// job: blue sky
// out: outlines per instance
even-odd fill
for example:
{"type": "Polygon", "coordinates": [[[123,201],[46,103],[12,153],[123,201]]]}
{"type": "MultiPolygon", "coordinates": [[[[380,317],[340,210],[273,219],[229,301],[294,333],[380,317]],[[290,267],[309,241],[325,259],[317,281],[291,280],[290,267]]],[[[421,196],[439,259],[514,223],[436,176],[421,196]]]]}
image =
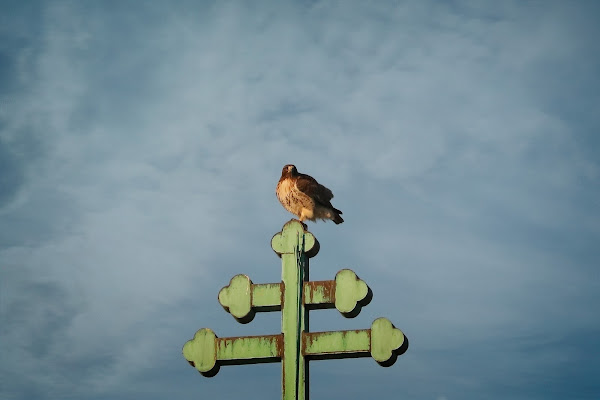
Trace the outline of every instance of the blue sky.
{"type": "Polygon", "coordinates": [[[509,1],[297,2],[24,2],[4,0],[0,20],[0,391],[2,399],[278,398],[280,365],[226,366],[213,379],[200,376],[181,356],[181,347],[200,327],[211,327],[220,337],[278,333],[278,313],[259,314],[247,325],[238,324],[217,302],[217,292],[237,273],[247,273],[255,283],[280,281],[280,262],[270,247],[270,240],[292,216],[279,205],[273,192],[283,164],[291,163],[334,190],[334,205],[344,212],[345,224],[311,223],[308,227],[321,243],[321,251],[311,264],[311,279],[330,280],[340,268],[351,268],[373,288],[374,299],[355,319],[345,319],[333,309],[311,312],[312,331],[367,328],[376,317],[385,316],[409,336],[411,347],[391,368],[381,368],[371,359],[319,361],[311,364],[311,396],[332,399],[384,396],[425,400],[486,399],[599,399],[600,393],[598,352],[600,285],[598,271],[600,228],[600,74],[598,3],[591,1],[509,1]]]}

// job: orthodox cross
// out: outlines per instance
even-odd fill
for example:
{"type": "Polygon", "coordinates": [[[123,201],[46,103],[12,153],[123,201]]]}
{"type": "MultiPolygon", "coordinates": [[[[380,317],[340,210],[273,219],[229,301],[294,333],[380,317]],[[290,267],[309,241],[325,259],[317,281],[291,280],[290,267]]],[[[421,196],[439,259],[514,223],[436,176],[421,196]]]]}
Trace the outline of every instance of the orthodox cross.
{"type": "Polygon", "coordinates": [[[341,269],[332,281],[309,281],[309,260],[319,252],[319,243],[300,221],[291,220],[271,239],[271,246],[282,261],[282,281],[278,283],[254,284],[247,275],[240,274],[233,277],[229,285],[221,289],[218,296],[219,303],[237,320],[242,323],[250,322],[257,311],[282,311],[281,333],[272,335],[220,338],[208,327],[197,331],[193,339],[184,344],[183,353],[185,359],[203,375],[208,377],[216,375],[222,365],[230,365],[267,362],[282,362],[282,400],[308,400],[308,361],[312,359],[346,358],[371,356],[382,366],[391,366],[398,356],[408,349],[408,341],[404,334],[385,318],[377,318],[371,325],[370,329],[326,332],[308,332],[308,310],[334,307],[347,318],[355,317],[370,301],[372,293],[367,284],[349,269],[341,269]]]}

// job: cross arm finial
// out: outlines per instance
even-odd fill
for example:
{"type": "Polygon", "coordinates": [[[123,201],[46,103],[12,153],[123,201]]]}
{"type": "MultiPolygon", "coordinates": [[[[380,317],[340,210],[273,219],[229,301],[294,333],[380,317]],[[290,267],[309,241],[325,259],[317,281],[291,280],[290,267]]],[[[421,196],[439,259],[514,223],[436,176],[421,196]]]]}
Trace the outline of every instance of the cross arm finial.
{"type": "Polygon", "coordinates": [[[284,254],[293,254],[299,249],[303,249],[304,253],[310,258],[314,257],[318,252],[320,247],[319,243],[312,233],[305,230],[305,225],[298,220],[292,219],[283,226],[282,231],[274,235],[271,241],[271,247],[280,258],[284,254]]]}
{"type": "Polygon", "coordinates": [[[238,364],[268,362],[278,362],[282,359],[283,345],[283,335],[279,334],[273,335],[254,336],[219,338],[210,328],[204,328],[197,331],[193,339],[186,342],[183,348],[183,354],[186,360],[204,376],[211,377],[218,373],[221,365],[230,364],[234,365],[238,364]]]}
{"type": "Polygon", "coordinates": [[[281,311],[281,301],[282,287],[281,283],[254,284],[247,275],[239,274],[232,278],[229,285],[221,289],[218,295],[218,300],[225,310],[231,314],[239,323],[248,323],[254,318],[256,311],[281,311]]]}
{"type": "Polygon", "coordinates": [[[304,303],[311,309],[330,308],[334,307],[345,317],[352,318],[358,315],[363,307],[370,303],[373,296],[372,292],[368,285],[351,270],[347,269],[342,269],[336,275],[334,280],[324,281],[312,281],[304,282],[304,303]]]}

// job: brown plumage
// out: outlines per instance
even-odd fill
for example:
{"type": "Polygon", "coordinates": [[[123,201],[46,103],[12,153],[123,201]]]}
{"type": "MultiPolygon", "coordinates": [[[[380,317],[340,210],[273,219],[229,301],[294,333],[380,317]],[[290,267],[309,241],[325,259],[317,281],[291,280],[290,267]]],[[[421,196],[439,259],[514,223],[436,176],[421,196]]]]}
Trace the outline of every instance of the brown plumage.
{"type": "Polygon", "coordinates": [[[298,217],[300,221],[321,219],[323,220],[330,219],[337,224],[344,222],[341,216],[342,212],[332,206],[330,201],[333,197],[332,191],[320,184],[316,180],[310,176],[305,174],[299,173],[294,165],[289,164],[283,167],[282,174],[276,188],[276,193],[279,200],[285,209],[298,217]]]}

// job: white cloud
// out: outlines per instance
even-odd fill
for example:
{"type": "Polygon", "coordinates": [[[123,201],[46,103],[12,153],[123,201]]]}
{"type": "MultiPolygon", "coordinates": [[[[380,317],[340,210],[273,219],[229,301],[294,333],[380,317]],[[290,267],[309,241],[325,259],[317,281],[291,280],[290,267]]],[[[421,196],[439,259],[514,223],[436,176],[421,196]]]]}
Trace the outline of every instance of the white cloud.
{"type": "MultiPolygon", "coordinates": [[[[214,295],[233,273],[243,272],[272,281],[279,279],[278,262],[269,251],[269,239],[289,217],[277,204],[273,189],[282,165],[291,161],[335,190],[334,203],[345,212],[346,223],[339,227],[320,224],[311,227],[324,246],[317,262],[326,271],[344,263],[392,291],[390,280],[405,285],[416,303],[403,310],[391,305],[399,293],[377,293],[371,308],[406,318],[399,327],[417,333],[430,350],[441,327],[451,328],[447,344],[459,347],[476,335],[496,335],[499,324],[525,324],[538,309],[540,317],[523,331],[540,329],[551,317],[564,318],[580,298],[559,283],[591,290],[593,286],[562,264],[569,251],[544,254],[544,244],[567,227],[583,235],[598,235],[600,223],[593,207],[577,210],[573,198],[588,195],[577,182],[594,183],[598,176],[598,161],[585,156],[574,134],[578,127],[547,111],[530,81],[545,62],[581,54],[577,34],[551,7],[535,17],[516,4],[489,9],[473,3],[457,9],[413,3],[359,8],[319,3],[307,8],[292,4],[252,9],[236,5],[189,8],[145,8],[132,13],[56,3],[45,7],[41,40],[19,53],[20,79],[25,89],[0,110],[2,137],[13,153],[25,133],[40,148],[23,159],[26,177],[15,200],[2,210],[0,216],[14,218],[22,243],[0,250],[0,256],[17,285],[4,293],[6,315],[23,306],[34,317],[5,334],[16,345],[9,354],[36,384],[62,392],[78,386],[74,381],[59,382],[74,365],[87,362],[99,368],[81,369],[82,379],[96,392],[127,386],[128,375],[157,366],[142,361],[167,352],[161,344],[173,338],[161,320],[182,327],[192,309],[198,320],[219,308],[214,295]],[[40,316],[56,314],[59,321],[43,355],[34,363],[27,342],[38,328],[40,316]],[[552,310],[542,303],[550,290],[565,304],[552,310]],[[17,288],[40,292],[51,287],[39,303],[25,301],[30,294],[17,288]],[[45,377],[35,373],[41,363],[48,370],[58,361],[61,366],[45,377]]],[[[573,319],[579,325],[590,316],[585,309],[573,319]]]]}

